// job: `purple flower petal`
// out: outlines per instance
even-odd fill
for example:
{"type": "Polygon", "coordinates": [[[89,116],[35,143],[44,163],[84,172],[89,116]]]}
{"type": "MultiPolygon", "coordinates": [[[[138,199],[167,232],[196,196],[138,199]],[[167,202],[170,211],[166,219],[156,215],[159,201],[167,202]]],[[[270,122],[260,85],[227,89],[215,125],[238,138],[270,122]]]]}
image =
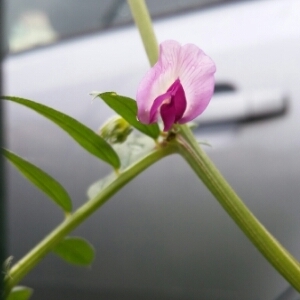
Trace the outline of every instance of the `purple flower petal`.
{"type": "Polygon", "coordinates": [[[152,106],[150,110],[150,114],[149,123],[152,123],[157,122],[157,116],[159,112],[159,110],[164,101],[170,101],[171,97],[171,93],[169,92],[166,93],[161,95],[157,97],[154,101],[152,106]]]}
{"type": "Polygon", "coordinates": [[[185,94],[182,86],[178,78],[170,87],[165,94],[158,96],[154,101],[152,106],[150,110],[150,123],[156,122],[159,112],[164,123],[164,131],[168,131],[172,126],[176,122],[181,119],[182,115],[183,115],[186,108],[186,103],[185,94]]]}
{"type": "Polygon", "coordinates": [[[138,119],[143,123],[150,124],[150,110],[155,99],[165,93],[178,77],[179,76],[175,76],[177,67],[177,58],[180,52],[181,45],[174,41],[164,41],[160,46],[160,54],[158,62],[149,70],[139,85],[136,98],[137,102],[138,110],[138,119]]]}
{"type": "Polygon", "coordinates": [[[183,89],[184,89],[187,101],[187,107],[182,119],[177,122],[182,124],[192,120],[201,114],[205,109],[209,103],[213,94],[214,88],[214,75],[216,68],[214,63],[203,51],[193,44],[188,44],[182,47],[181,58],[181,68],[179,72],[179,77],[182,83],[183,89]]]}
{"type": "Polygon", "coordinates": [[[173,93],[172,94],[171,104],[172,103],[175,109],[175,121],[173,122],[176,122],[181,119],[186,109],[187,105],[187,103],[184,90],[182,85],[179,79],[177,79],[171,87],[170,90],[172,89],[173,93]]]}
{"type": "Polygon", "coordinates": [[[214,79],[215,65],[211,59],[205,55],[203,51],[193,44],[189,44],[182,46],[178,42],[169,40],[164,42],[160,46],[160,53],[158,62],[150,70],[143,79],[139,86],[137,93],[138,119],[142,122],[147,124],[156,122],[159,115],[161,116],[165,126],[164,130],[169,130],[174,123],[185,123],[192,120],[203,112],[207,106],[213,93],[214,87],[214,79]]]}
{"type": "Polygon", "coordinates": [[[163,131],[169,131],[175,122],[175,113],[176,113],[174,105],[170,104],[163,104],[161,107],[160,111],[162,119],[164,124],[164,128],[163,131]]]}

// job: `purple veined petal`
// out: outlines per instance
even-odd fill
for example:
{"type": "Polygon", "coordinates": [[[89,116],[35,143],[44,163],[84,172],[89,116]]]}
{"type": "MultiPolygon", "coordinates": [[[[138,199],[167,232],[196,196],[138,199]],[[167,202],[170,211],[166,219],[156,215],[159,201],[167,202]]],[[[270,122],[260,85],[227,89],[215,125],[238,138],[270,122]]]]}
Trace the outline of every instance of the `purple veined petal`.
{"type": "Polygon", "coordinates": [[[184,90],[179,79],[177,79],[171,86],[168,90],[168,91],[171,95],[170,102],[168,103],[163,103],[160,109],[161,117],[163,121],[164,125],[164,127],[163,131],[169,131],[174,124],[175,123],[179,120],[180,120],[186,108],[186,100],[184,90]]]}
{"type": "Polygon", "coordinates": [[[214,74],[216,70],[214,63],[203,51],[193,44],[189,44],[182,46],[177,41],[165,41],[160,46],[159,60],[150,70],[143,79],[139,86],[137,93],[138,119],[142,122],[148,124],[156,121],[160,113],[165,126],[165,130],[169,130],[172,122],[182,124],[192,120],[203,112],[209,103],[213,93],[214,87],[214,74]],[[171,98],[170,102],[166,102],[170,94],[171,92],[171,98]]]}
{"type": "Polygon", "coordinates": [[[157,79],[158,75],[160,72],[160,66],[156,65],[151,69],[149,70],[139,85],[136,97],[137,104],[138,110],[138,114],[137,116],[139,121],[143,123],[148,124],[150,123],[150,113],[151,105],[152,107],[154,101],[158,96],[153,91],[153,87],[154,83],[157,79]]]}
{"type": "Polygon", "coordinates": [[[203,113],[204,111],[207,107],[212,97],[214,90],[214,84],[215,82],[213,77],[206,79],[204,83],[199,84],[199,91],[197,91],[193,94],[187,96],[187,97],[191,97],[187,105],[186,111],[182,117],[178,122],[178,123],[183,124],[188,122],[194,119],[203,113]]]}
{"type": "Polygon", "coordinates": [[[174,88],[175,90],[173,96],[171,99],[171,103],[174,105],[175,111],[175,118],[174,122],[175,122],[179,121],[182,117],[186,109],[187,103],[184,90],[182,85],[179,79],[177,79],[172,86],[176,85],[175,86],[174,88]]]}
{"type": "Polygon", "coordinates": [[[174,83],[168,88],[167,92],[157,97],[154,101],[152,106],[150,110],[150,117],[149,122],[152,123],[157,121],[157,117],[160,112],[165,127],[163,131],[169,130],[174,123],[181,119],[182,115],[183,115],[186,108],[186,101],[185,94],[183,88],[179,79],[176,79],[174,83]]]}
{"type": "Polygon", "coordinates": [[[163,131],[169,131],[175,122],[175,118],[176,112],[175,107],[172,102],[167,104],[163,104],[160,109],[161,117],[163,121],[164,125],[164,127],[163,131]]]}
{"type": "Polygon", "coordinates": [[[166,72],[170,72],[173,73],[175,77],[173,81],[174,82],[178,77],[178,69],[180,66],[180,62],[181,50],[182,46],[178,42],[171,40],[167,40],[160,44],[160,55],[159,62],[161,65],[162,71],[168,73],[166,72]]]}
{"type": "Polygon", "coordinates": [[[182,124],[192,120],[201,114],[205,110],[211,99],[214,89],[214,74],[216,70],[214,62],[203,51],[193,44],[188,44],[184,46],[183,45],[180,59],[181,61],[181,65],[179,77],[182,83],[186,98],[187,106],[182,118],[177,122],[182,124]]]}
{"type": "Polygon", "coordinates": [[[149,123],[153,123],[157,121],[157,116],[159,112],[160,106],[164,103],[162,102],[166,101],[170,102],[171,97],[171,93],[169,92],[167,92],[157,97],[154,101],[152,106],[151,107],[150,112],[149,123]]]}
{"type": "Polygon", "coordinates": [[[178,77],[177,73],[178,67],[178,58],[180,54],[181,45],[175,41],[166,41],[160,44],[160,53],[158,62],[150,69],[142,80],[138,88],[136,97],[138,109],[138,119],[143,123],[150,124],[150,111],[153,104],[156,98],[165,93],[178,77]]]}

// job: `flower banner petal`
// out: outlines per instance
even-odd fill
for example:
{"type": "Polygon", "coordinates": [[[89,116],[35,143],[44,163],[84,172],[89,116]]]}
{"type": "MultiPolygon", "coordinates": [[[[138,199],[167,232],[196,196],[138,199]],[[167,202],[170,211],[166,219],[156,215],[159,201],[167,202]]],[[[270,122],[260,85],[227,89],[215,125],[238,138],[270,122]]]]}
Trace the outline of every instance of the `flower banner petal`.
{"type": "Polygon", "coordinates": [[[214,91],[214,74],[216,70],[214,62],[199,48],[195,45],[189,44],[182,46],[176,41],[169,40],[161,43],[160,47],[159,60],[147,73],[139,85],[137,92],[138,118],[140,122],[147,124],[157,120],[159,116],[163,119],[165,127],[165,131],[170,129],[174,123],[178,123],[182,124],[191,121],[203,112],[209,103],[214,91]],[[174,93],[170,90],[175,86],[177,81],[179,81],[181,90],[174,89],[174,93]],[[171,93],[171,99],[166,99],[170,91],[171,93]],[[165,107],[171,103],[172,108],[165,107]],[[175,116],[169,116],[169,114],[174,112],[175,116]],[[173,124],[170,123],[172,119],[173,124]]]}

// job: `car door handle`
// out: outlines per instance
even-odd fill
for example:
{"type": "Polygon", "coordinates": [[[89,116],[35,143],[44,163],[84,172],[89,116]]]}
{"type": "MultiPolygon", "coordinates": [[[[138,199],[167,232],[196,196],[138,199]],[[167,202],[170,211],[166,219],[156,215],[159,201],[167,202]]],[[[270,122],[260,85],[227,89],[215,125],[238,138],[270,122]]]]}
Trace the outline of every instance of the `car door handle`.
{"type": "Polygon", "coordinates": [[[200,124],[219,123],[235,121],[241,121],[251,119],[261,118],[273,116],[281,114],[285,112],[287,107],[287,95],[285,91],[274,89],[268,89],[264,90],[259,90],[247,92],[224,92],[215,94],[207,108],[202,115],[195,119],[196,123],[200,124]]]}

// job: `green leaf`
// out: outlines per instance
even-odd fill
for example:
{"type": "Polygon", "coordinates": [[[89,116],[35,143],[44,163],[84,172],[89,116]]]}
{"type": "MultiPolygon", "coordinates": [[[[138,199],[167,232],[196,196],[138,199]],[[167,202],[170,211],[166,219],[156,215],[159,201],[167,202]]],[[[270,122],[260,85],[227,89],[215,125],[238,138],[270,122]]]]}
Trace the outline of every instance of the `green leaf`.
{"type": "Polygon", "coordinates": [[[1,149],[3,154],[22,174],[26,178],[33,184],[41,190],[47,195],[66,212],[70,212],[72,209],[72,203],[70,198],[66,190],[62,187],[60,183],[55,180],[55,179],[39,168],[31,163],[27,161],[15,154],[5,149],[1,149]]]}
{"type": "Polygon", "coordinates": [[[144,135],[141,135],[137,133],[132,133],[132,134],[128,136],[127,140],[124,143],[120,144],[114,144],[113,147],[116,152],[119,156],[121,161],[121,169],[123,170],[125,169],[134,163],[154,150],[156,146],[156,144],[153,139],[148,137],[144,135]]]}
{"type": "Polygon", "coordinates": [[[9,100],[20,104],[32,109],[55,123],[64,130],[79,144],[89,152],[99,158],[108,163],[117,169],[120,165],[120,161],[117,155],[110,145],[102,138],[94,132],[89,128],[84,125],[73,118],[69,116],[51,108],[41,104],[32,101],[27,99],[17,97],[7,96],[0,96],[0,99],[9,100]]]}
{"type": "Polygon", "coordinates": [[[95,96],[99,97],[111,108],[117,113],[121,116],[130,124],[138,130],[154,139],[156,139],[159,137],[160,131],[159,127],[157,123],[148,125],[142,123],[137,120],[137,106],[136,101],[130,98],[118,95],[113,92],[105,92],[107,93],[96,94],[95,96]]]}
{"type": "Polygon", "coordinates": [[[53,250],[53,252],[63,259],[69,263],[82,266],[89,266],[93,262],[95,255],[95,251],[93,247],[90,243],[83,239],[78,237],[65,237],[53,250]]]}
{"type": "MultiPolygon", "coordinates": [[[[121,160],[121,171],[127,168],[133,164],[147,155],[155,149],[156,145],[153,139],[146,136],[135,133],[133,133],[128,136],[126,141],[121,144],[113,144],[114,149],[118,154],[121,160]]],[[[92,184],[89,188],[87,192],[89,199],[93,198],[97,195],[114,180],[115,180],[117,176],[115,172],[114,172],[92,184]]]]}
{"type": "Polygon", "coordinates": [[[27,287],[23,286],[17,286],[13,288],[8,297],[7,300],[26,300],[30,299],[31,296],[33,292],[33,290],[27,287]]]}
{"type": "Polygon", "coordinates": [[[91,199],[95,197],[106,187],[112,182],[116,179],[117,176],[115,172],[114,172],[95,182],[88,188],[87,193],[88,198],[91,199]]]}

